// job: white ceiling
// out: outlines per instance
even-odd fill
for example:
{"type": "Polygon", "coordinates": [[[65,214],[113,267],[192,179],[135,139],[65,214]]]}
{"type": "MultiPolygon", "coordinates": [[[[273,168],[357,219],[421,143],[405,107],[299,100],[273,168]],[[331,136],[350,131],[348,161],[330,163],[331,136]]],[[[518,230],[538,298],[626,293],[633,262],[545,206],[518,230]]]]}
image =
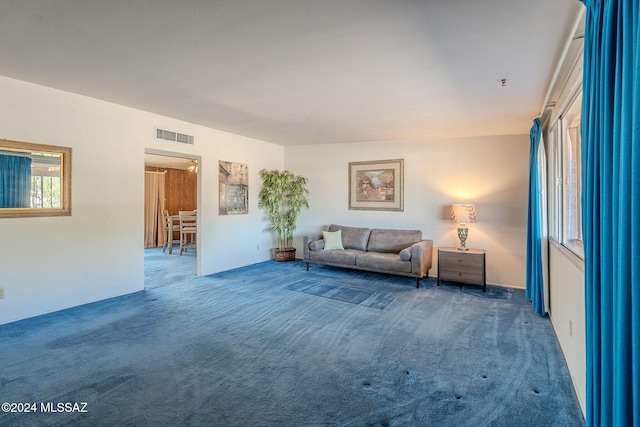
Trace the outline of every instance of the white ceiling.
{"type": "Polygon", "coordinates": [[[540,113],[555,67],[581,4],[576,0],[117,0],[0,0],[0,75],[76,93],[283,145],[528,133],[533,119],[540,113]]]}

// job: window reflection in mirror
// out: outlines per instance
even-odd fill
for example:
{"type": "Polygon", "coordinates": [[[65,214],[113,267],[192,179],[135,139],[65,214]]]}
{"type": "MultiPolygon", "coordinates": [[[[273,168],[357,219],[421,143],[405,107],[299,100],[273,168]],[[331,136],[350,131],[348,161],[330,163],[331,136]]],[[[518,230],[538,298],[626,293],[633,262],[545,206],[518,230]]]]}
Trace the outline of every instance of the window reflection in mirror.
{"type": "Polygon", "coordinates": [[[17,217],[52,216],[66,216],[71,215],[71,148],[0,139],[0,218],[17,217]]]}

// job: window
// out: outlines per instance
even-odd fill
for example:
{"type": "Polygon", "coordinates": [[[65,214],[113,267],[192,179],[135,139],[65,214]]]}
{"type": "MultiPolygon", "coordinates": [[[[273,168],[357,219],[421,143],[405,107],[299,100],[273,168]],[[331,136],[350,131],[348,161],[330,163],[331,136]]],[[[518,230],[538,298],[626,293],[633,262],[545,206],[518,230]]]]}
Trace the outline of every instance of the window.
{"type": "Polygon", "coordinates": [[[550,228],[551,236],[579,257],[583,258],[582,219],[582,208],[581,204],[582,190],[582,161],[580,129],[582,96],[578,94],[568,106],[565,111],[551,129],[549,133],[549,139],[553,152],[553,171],[554,177],[551,200],[553,204],[550,214],[552,226],[550,228]]]}
{"type": "Polygon", "coordinates": [[[560,224],[562,200],[561,169],[561,148],[557,142],[560,138],[558,134],[559,128],[559,124],[555,124],[549,130],[547,135],[546,142],[548,148],[547,157],[549,159],[547,172],[548,192],[548,226],[549,236],[551,240],[558,243],[561,242],[561,229],[560,224]]]}
{"type": "Polygon", "coordinates": [[[52,153],[38,153],[32,152],[30,156],[32,158],[31,171],[31,208],[61,208],[61,174],[60,170],[61,164],[61,155],[52,153]]]}

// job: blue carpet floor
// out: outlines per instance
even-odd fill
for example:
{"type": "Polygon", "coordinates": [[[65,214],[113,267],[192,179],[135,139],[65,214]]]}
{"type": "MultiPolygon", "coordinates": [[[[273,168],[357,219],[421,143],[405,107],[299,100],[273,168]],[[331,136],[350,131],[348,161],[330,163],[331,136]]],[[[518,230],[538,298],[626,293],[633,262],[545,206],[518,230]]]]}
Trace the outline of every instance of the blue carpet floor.
{"type": "Polygon", "coordinates": [[[281,263],[270,261],[206,277],[196,277],[193,252],[181,257],[155,249],[146,251],[145,275],[146,291],[0,326],[0,401],[5,402],[56,403],[86,402],[85,412],[0,413],[0,426],[451,426],[580,426],[584,423],[561,351],[549,320],[534,313],[522,290],[488,287],[487,293],[446,283],[436,287],[434,279],[424,280],[419,290],[412,279],[312,265],[307,273],[303,262],[281,263]]]}
{"type": "Polygon", "coordinates": [[[369,307],[379,309],[383,309],[395,299],[395,296],[387,293],[373,292],[325,283],[320,281],[308,279],[304,279],[284,287],[287,289],[304,293],[333,299],[354,304],[359,304],[369,307]]]}

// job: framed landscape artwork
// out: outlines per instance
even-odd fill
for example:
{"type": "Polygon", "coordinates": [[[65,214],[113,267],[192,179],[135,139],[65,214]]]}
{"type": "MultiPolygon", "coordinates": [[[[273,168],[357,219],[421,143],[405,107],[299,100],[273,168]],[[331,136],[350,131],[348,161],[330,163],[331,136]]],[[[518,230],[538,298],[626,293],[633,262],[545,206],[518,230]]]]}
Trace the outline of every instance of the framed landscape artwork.
{"type": "Polygon", "coordinates": [[[227,215],[248,214],[248,165],[240,163],[219,160],[219,215],[227,215]]]}
{"type": "Polygon", "coordinates": [[[353,162],[349,162],[349,209],[356,210],[373,210],[404,211],[403,196],[404,159],[396,159],[388,160],[353,162]]]}

